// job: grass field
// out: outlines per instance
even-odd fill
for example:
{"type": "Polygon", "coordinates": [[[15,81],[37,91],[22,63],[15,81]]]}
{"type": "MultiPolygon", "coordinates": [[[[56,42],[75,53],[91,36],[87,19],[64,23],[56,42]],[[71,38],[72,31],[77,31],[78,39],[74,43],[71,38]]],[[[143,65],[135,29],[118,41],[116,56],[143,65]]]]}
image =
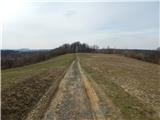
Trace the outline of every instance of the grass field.
{"type": "Polygon", "coordinates": [[[122,113],[123,118],[127,120],[157,120],[159,119],[157,114],[160,113],[160,88],[159,90],[160,85],[159,82],[160,78],[159,69],[160,71],[160,66],[155,64],[148,63],[118,55],[95,54],[79,54],[80,62],[83,68],[92,78],[97,84],[101,86],[101,88],[105,91],[106,95],[110,98],[114,105],[119,108],[121,113],[122,113]]]}
{"type": "Polygon", "coordinates": [[[2,91],[5,88],[10,87],[10,85],[14,85],[14,84],[19,82],[23,80],[24,78],[28,78],[30,76],[41,73],[45,73],[47,71],[51,69],[62,69],[66,67],[66,65],[69,65],[74,58],[74,55],[70,54],[68,55],[63,56],[52,58],[54,59],[50,59],[46,61],[35,64],[29,65],[22,67],[14,68],[12,69],[2,70],[2,91]]]}
{"type": "Polygon", "coordinates": [[[49,88],[49,87],[53,85],[55,90],[58,85],[68,67],[72,62],[75,58],[75,54],[67,54],[69,55],[65,55],[53,58],[49,60],[35,64],[17,68],[12,69],[2,70],[2,81],[1,79],[2,87],[2,119],[5,120],[20,120],[26,117],[26,116],[37,103],[49,88]]]}
{"type": "MultiPolygon", "coordinates": [[[[2,103],[2,120],[20,120],[24,119],[29,120],[41,120],[44,118],[49,119],[45,117],[47,109],[49,114],[54,111],[58,110],[62,114],[57,114],[63,118],[66,116],[61,116],[72,110],[71,108],[67,108],[65,100],[70,100],[77,106],[72,106],[76,111],[83,110],[88,104],[88,108],[99,108],[100,104],[104,103],[105,107],[109,111],[107,116],[102,116],[114,120],[159,120],[158,116],[160,116],[160,86],[159,82],[160,78],[160,66],[156,64],[149,63],[119,55],[105,54],[92,54],[87,53],[83,54],[77,54],[77,60],[75,54],[70,54],[64,55],[50,59],[46,61],[22,67],[12,69],[2,70],[2,97],[1,95],[2,103]],[[69,66],[72,62],[75,64],[68,70],[69,66]],[[67,71],[66,77],[63,77],[67,71]],[[77,62],[73,62],[75,59],[77,62]],[[75,66],[80,66],[78,67],[74,67],[75,66]],[[88,103],[85,101],[88,100],[88,103]],[[54,104],[57,102],[57,105],[54,104]],[[80,69],[82,66],[82,70],[80,69]],[[78,71],[80,72],[73,72],[78,71]],[[84,86],[83,81],[85,84],[84,86]]],[[[93,112],[92,109],[88,111],[93,112]]],[[[71,118],[74,116],[68,116],[71,118]]],[[[96,120],[102,120],[97,118],[96,120]]]]}

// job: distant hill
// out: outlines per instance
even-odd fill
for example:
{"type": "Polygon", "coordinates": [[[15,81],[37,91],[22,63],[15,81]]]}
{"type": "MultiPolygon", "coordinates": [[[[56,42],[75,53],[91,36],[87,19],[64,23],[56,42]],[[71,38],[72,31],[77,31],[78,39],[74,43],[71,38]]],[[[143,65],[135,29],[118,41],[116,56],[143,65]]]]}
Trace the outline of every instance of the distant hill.
{"type": "Polygon", "coordinates": [[[1,66],[2,69],[12,68],[22,66],[31,64],[46,60],[53,57],[69,53],[82,52],[91,52],[95,51],[95,48],[88,45],[84,43],[76,42],[75,42],[71,44],[65,44],[61,46],[54,49],[30,49],[26,48],[10,50],[1,50],[1,58],[2,56],[1,63],[2,63],[1,66]]]}
{"type": "Polygon", "coordinates": [[[63,55],[69,53],[76,53],[74,52],[81,53],[97,53],[114,54],[118,54],[125,55],[125,56],[141,60],[158,64],[160,64],[160,53],[159,48],[156,50],[144,50],[118,49],[109,48],[105,49],[98,49],[98,46],[94,45],[95,46],[90,46],[84,43],[76,42],[75,42],[71,44],[64,44],[61,46],[54,49],[38,49],[40,50],[35,49],[31,49],[25,48],[10,50],[1,50],[1,68],[4,69],[17,67],[31,64],[46,60],[56,56],[63,55]]]}
{"type": "Polygon", "coordinates": [[[160,51],[160,47],[158,47],[157,50],[160,51]]]}

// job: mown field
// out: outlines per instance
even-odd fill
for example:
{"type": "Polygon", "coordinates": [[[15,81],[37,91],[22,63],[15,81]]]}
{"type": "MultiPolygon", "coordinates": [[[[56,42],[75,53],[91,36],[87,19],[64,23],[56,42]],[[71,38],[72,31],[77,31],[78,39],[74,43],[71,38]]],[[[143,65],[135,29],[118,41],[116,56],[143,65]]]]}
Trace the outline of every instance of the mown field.
{"type": "Polygon", "coordinates": [[[58,86],[60,81],[64,75],[68,67],[72,62],[75,58],[75,54],[68,54],[66,55],[65,55],[53,58],[46,61],[35,64],[22,67],[14,68],[12,69],[2,70],[1,91],[1,98],[2,116],[2,120],[20,120],[24,119],[27,115],[34,107],[51,86],[52,86],[52,94],[54,94],[54,92],[58,86]]]}
{"type": "Polygon", "coordinates": [[[160,81],[159,83],[160,77],[160,66],[156,64],[149,63],[126,57],[118,55],[106,54],[79,54],[80,62],[83,68],[90,77],[102,88],[105,93],[113,103],[120,111],[122,115],[122,117],[126,120],[159,120],[160,118],[158,118],[158,113],[160,116],[160,81]]]}
{"type": "MultiPolygon", "coordinates": [[[[113,107],[114,107],[119,111],[112,114],[117,114],[121,116],[124,120],[160,120],[159,115],[160,117],[160,65],[146,62],[114,54],[108,54],[78,53],[77,57],[86,75],[89,79],[95,90],[96,91],[95,87],[92,83],[96,83],[101,90],[96,92],[98,93],[100,100],[103,96],[98,92],[102,92],[107,96],[102,99],[109,99],[112,103],[113,107]]],[[[24,119],[31,120],[38,120],[42,119],[44,114],[49,106],[51,101],[54,97],[54,95],[58,90],[59,84],[67,70],[70,64],[75,60],[76,56],[75,54],[67,54],[65,55],[59,56],[39,63],[10,69],[2,70],[1,91],[1,104],[2,120],[20,120],[24,119]],[[32,117],[32,112],[34,114],[32,117]]]]}

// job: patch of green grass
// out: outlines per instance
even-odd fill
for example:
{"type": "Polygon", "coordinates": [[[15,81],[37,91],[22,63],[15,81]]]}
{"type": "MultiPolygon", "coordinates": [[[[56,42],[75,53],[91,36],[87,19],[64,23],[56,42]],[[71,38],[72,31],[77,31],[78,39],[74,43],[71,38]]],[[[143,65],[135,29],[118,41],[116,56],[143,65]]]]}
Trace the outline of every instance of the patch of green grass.
{"type": "Polygon", "coordinates": [[[51,69],[61,68],[65,68],[67,66],[74,60],[75,56],[74,54],[66,54],[68,55],[64,55],[53,58],[50,59],[39,63],[25,66],[21,67],[15,68],[10,69],[2,70],[2,79],[1,83],[2,89],[7,88],[21,81],[25,78],[29,77],[36,74],[40,74],[45,72],[51,69]]]}
{"type": "Polygon", "coordinates": [[[54,88],[53,92],[54,94],[54,91],[58,86],[66,70],[75,58],[75,54],[67,54],[69,55],[64,55],[39,63],[22,67],[11,69],[6,70],[2,71],[2,94],[1,98],[2,114],[2,119],[5,120],[20,120],[24,119],[27,115],[34,107],[51,86],[54,88]]]}

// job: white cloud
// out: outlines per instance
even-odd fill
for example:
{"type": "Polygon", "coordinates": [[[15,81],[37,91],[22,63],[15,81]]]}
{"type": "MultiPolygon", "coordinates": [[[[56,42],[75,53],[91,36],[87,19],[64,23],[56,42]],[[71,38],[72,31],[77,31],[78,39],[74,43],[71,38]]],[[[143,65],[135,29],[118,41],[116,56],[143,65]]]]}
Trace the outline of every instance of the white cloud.
{"type": "Polygon", "coordinates": [[[37,3],[26,5],[26,9],[20,14],[9,20],[4,24],[3,37],[3,48],[54,48],[64,43],[69,42],[80,41],[85,42],[89,44],[96,44],[102,47],[107,47],[108,45],[119,48],[145,48],[152,49],[158,47],[156,46],[158,39],[158,7],[156,3],[149,3],[145,2],[139,3],[127,3],[120,3],[37,3]]]}

